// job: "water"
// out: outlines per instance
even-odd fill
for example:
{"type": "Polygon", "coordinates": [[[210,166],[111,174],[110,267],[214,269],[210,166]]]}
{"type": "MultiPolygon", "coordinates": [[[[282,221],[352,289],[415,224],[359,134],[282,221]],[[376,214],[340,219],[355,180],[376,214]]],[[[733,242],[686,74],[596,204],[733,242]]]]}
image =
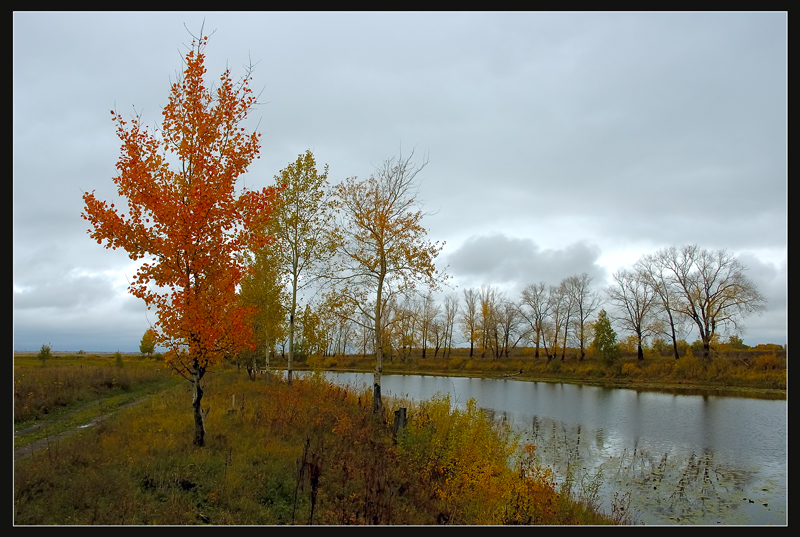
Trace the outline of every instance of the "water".
{"type": "MultiPolygon", "coordinates": [[[[600,509],[610,513],[613,501],[629,493],[629,511],[635,522],[651,525],[682,524],[727,525],[787,525],[787,401],[707,395],[679,395],[568,384],[409,375],[383,375],[382,390],[384,396],[423,401],[437,394],[449,394],[451,402],[462,409],[470,398],[496,418],[506,420],[528,442],[535,444],[540,462],[552,468],[562,480],[569,470],[576,481],[573,490],[589,495],[593,484],[598,484],[595,498],[600,509]]],[[[327,376],[335,382],[359,388],[372,385],[372,374],[332,373],[327,376]]]]}

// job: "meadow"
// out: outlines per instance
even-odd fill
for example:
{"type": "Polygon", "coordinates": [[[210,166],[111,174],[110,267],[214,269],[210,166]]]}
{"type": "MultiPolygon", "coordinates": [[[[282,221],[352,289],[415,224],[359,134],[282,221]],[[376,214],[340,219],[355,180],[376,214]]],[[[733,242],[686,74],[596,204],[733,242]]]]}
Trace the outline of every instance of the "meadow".
{"type": "Polygon", "coordinates": [[[597,513],[590,494],[575,490],[572,483],[555,483],[549,470],[538,465],[533,445],[520,445],[507,427],[493,422],[472,403],[459,411],[445,398],[418,403],[391,400],[381,414],[373,414],[370,393],[330,384],[319,375],[307,375],[289,384],[276,375],[263,375],[253,381],[233,363],[222,364],[206,377],[207,446],[193,447],[189,384],[153,360],[134,356],[60,356],[41,364],[34,355],[15,357],[15,434],[15,446],[21,455],[14,463],[14,525],[168,525],[213,524],[217,525],[476,524],[610,524],[627,522],[623,504],[608,514],[597,513]],[[407,424],[395,430],[395,409],[407,408],[407,424]],[[32,449],[33,442],[47,440],[44,449],[32,449]],[[57,436],[68,428],[78,433],[57,436]]]}

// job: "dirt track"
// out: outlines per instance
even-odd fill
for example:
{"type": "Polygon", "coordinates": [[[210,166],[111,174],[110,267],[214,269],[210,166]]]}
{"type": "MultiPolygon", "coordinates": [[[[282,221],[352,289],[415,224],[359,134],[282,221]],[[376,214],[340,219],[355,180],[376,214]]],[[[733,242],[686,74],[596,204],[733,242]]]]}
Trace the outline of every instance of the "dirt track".
{"type": "MultiPolygon", "coordinates": [[[[87,428],[93,427],[97,425],[110,415],[117,411],[134,405],[144,401],[147,397],[127,403],[117,408],[113,412],[96,417],[89,423],[76,428],[37,440],[29,444],[16,449],[14,453],[14,459],[17,460],[31,455],[47,448],[52,444],[56,443],[62,438],[69,436],[87,428]]],[[[43,422],[23,430],[15,431],[15,437],[28,435],[43,427],[50,425],[50,423],[43,422]]]]}

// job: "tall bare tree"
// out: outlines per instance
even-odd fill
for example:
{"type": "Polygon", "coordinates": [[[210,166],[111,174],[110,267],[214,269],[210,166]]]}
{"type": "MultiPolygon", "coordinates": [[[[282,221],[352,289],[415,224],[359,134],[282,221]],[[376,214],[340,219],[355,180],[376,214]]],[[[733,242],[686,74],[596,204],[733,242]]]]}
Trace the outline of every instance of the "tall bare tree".
{"type": "MultiPolygon", "coordinates": [[[[563,280],[559,285],[550,286],[548,289],[548,302],[550,303],[551,321],[545,330],[549,332],[552,340],[552,358],[555,358],[558,352],[559,346],[559,338],[563,330],[563,344],[561,347],[561,360],[564,361],[568,334],[569,322],[572,305],[566,293],[563,280]]],[[[548,362],[551,356],[548,353],[548,362]]]]}
{"type": "Polygon", "coordinates": [[[515,348],[523,338],[527,337],[528,333],[524,326],[524,320],[520,312],[520,308],[518,304],[504,296],[496,310],[496,322],[497,330],[500,336],[499,341],[499,350],[505,357],[509,357],[511,350],[515,348]]]}
{"type": "Polygon", "coordinates": [[[547,353],[547,344],[544,335],[545,323],[549,316],[552,304],[548,297],[548,287],[543,281],[535,284],[530,284],[523,289],[520,300],[520,313],[530,326],[530,334],[535,345],[535,350],[534,357],[539,358],[540,343],[543,343],[545,347],[545,353],[547,353]]]}
{"type": "Polygon", "coordinates": [[[765,307],[765,299],[758,291],[755,285],[745,274],[747,268],[734,256],[723,249],[714,251],[702,249],[695,245],[688,245],[681,248],[668,248],[664,256],[667,261],[667,269],[674,275],[673,282],[681,298],[677,309],[696,325],[703,345],[703,358],[710,359],[711,343],[724,327],[732,327],[735,332],[743,331],[741,322],[746,315],[753,313],[761,313],[765,307]]]}
{"type": "Polygon", "coordinates": [[[600,305],[601,301],[598,293],[592,289],[592,278],[586,273],[582,273],[581,275],[568,277],[564,281],[565,291],[572,306],[574,328],[574,332],[578,340],[580,349],[579,360],[583,360],[585,356],[585,349],[588,336],[587,331],[591,329],[589,322],[589,318],[600,305]]]}
{"type": "Polygon", "coordinates": [[[622,269],[613,274],[614,283],[606,289],[607,296],[619,312],[614,318],[637,337],[637,356],[640,361],[644,358],[642,346],[643,339],[653,330],[652,317],[657,298],[657,294],[647,278],[640,272],[622,269]]]}
{"type": "Polygon", "coordinates": [[[480,288],[478,307],[478,325],[481,348],[481,358],[483,358],[487,351],[491,352],[495,360],[499,355],[499,336],[497,322],[497,312],[500,302],[500,296],[499,291],[495,286],[484,286],[480,288]]]}
{"type": "Polygon", "coordinates": [[[422,358],[426,358],[428,344],[431,340],[433,325],[435,320],[440,312],[440,307],[435,301],[432,293],[429,292],[421,298],[421,307],[418,326],[420,333],[419,341],[422,347],[421,352],[422,358]]]}
{"type": "Polygon", "coordinates": [[[676,360],[680,358],[678,346],[678,333],[681,322],[680,314],[677,309],[680,299],[677,288],[673,283],[673,278],[669,269],[669,248],[650,255],[646,255],[635,264],[634,269],[653,289],[660,305],[656,313],[665,319],[666,329],[661,331],[670,337],[672,344],[673,354],[676,360]]]}

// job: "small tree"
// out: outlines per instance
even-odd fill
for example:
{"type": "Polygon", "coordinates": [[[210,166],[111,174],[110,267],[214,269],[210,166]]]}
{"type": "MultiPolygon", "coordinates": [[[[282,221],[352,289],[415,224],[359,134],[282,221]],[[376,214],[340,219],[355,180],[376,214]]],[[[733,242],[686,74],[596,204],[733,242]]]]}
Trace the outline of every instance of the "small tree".
{"type": "Polygon", "coordinates": [[[249,269],[244,260],[245,251],[258,251],[268,243],[267,225],[276,197],[275,188],[237,192],[236,182],[258,156],[261,136],[242,127],[257,100],[250,88],[250,71],[236,84],[226,69],[213,89],[205,83],[205,51],[207,36],[195,38],[186,56],[183,75],[171,87],[169,100],[162,113],[161,127],[149,133],[138,116],[129,125],[116,110],[111,112],[122,144],[115,181],[119,195],[129,205],[126,212],[86,191],[84,217],[90,224],[89,236],[107,248],[123,248],[132,260],[146,259],[133,278],[129,291],[157,311],[158,319],[154,326],[158,343],[171,349],[168,364],[191,384],[196,446],[204,445],[203,378],[208,370],[223,359],[253,345],[250,318],[254,309],[240,305],[236,290],[249,269]]]}
{"type": "Polygon", "coordinates": [[[48,344],[43,344],[40,351],[38,355],[39,360],[41,361],[43,366],[46,365],[46,361],[52,357],[51,350],[51,346],[48,344]]]}
{"type": "Polygon", "coordinates": [[[620,351],[617,342],[617,334],[613,329],[605,310],[601,310],[597,320],[594,325],[595,335],[593,345],[599,359],[608,365],[612,365],[620,358],[620,351]]]}
{"type": "Polygon", "coordinates": [[[155,352],[156,334],[152,329],[147,329],[144,334],[141,340],[139,349],[142,354],[149,356],[155,352]]]}

